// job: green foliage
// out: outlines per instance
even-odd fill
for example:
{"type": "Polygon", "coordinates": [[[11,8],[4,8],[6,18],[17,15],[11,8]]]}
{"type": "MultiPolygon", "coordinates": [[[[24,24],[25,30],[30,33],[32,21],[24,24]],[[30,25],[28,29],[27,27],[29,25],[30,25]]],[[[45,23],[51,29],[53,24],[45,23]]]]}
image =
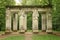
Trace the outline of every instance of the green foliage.
{"type": "Polygon", "coordinates": [[[5,13],[6,15],[5,10],[6,12],[5,7],[7,5],[14,5],[15,4],[14,0],[13,1],[11,0],[0,0],[0,30],[5,30],[5,13]]]}
{"type": "MultiPolygon", "coordinates": [[[[53,26],[53,30],[60,30],[60,0],[25,0],[21,2],[25,3],[24,4],[25,5],[47,5],[48,4],[53,5],[52,12],[52,20],[53,26]]],[[[41,24],[38,25],[41,26],[41,24]]],[[[41,22],[40,20],[39,22],[41,22]]],[[[22,5],[23,5],[23,4],[22,4],[22,5]]]]}
{"type": "Polygon", "coordinates": [[[31,30],[32,28],[32,12],[28,12],[27,15],[27,26],[28,30],[31,30]]]}
{"type": "Polygon", "coordinates": [[[5,26],[5,9],[4,8],[0,8],[0,30],[4,30],[5,26]]]}
{"type": "Polygon", "coordinates": [[[60,31],[60,0],[59,1],[57,0],[53,0],[52,2],[53,6],[53,10],[52,14],[53,20],[53,29],[56,30],[60,31]]]}
{"type": "MultiPolygon", "coordinates": [[[[53,5],[52,12],[52,18],[53,28],[54,30],[58,30],[59,32],[60,28],[60,0],[22,0],[22,5],[43,5],[52,4],[53,5]]],[[[14,5],[15,3],[15,1],[13,0],[0,0],[0,30],[5,30],[5,6],[8,5],[14,5]]],[[[29,29],[31,29],[32,25],[32,18],[30,14],[28,14],[28,22],[27,20],[29,29]],[[30,28],[30,26],[31,26],[31,27],[30,28]]],[[[39,25],[40,28],[41,24],[41,23],[39,25]]],[[[41,18],[38,19],[41,20],[41,18]]],[[[39,21],[40,23],[42,21],[39,21]]]]}
{"type": "Polygon", "coordinates": [[[49,4],[48,1],[49,0],[23,0],[22,3],[22,5],[45,5],[49,4]]]}
{"type": "Polygon", "coordinates": [[[25,36],[21,35],[23,36],[20,35],[18,36],[10,36],[6,38],[2,39],[5,40],[24,40],[25,38],[25,36]]]}

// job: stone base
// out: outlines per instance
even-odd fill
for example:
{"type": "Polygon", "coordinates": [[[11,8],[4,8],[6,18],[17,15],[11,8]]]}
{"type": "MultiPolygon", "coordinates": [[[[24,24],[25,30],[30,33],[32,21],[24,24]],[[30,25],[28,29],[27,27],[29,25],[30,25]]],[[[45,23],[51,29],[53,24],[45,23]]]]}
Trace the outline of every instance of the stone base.
{"type": "Polygon", "coordinates": [[[20,32],[25,32],[25,30],[20,30],[20,32]]]}
{"type": "Polygon", "coordinates": [[[5,30],[5,34],[11,34],[13,32],[10,30],[5,30]]]}
{"type": "Polygon", "coordinates": [[[20,30],[20,33],[23,34],[25,33],[25,30],[20,30]]]}
{"type": "Polygon", "coordinates": [[[46,30],[42,30],[42,32],[46,32],[46,30]]]}
{"type": "Polygon", "coordinates": [[[38,30],[33,30],[33,33],[36,33],[34,34],[38,33],[38,30]]]}
{"type": "Polygon", "coordinates": [[[27,30],[24,31],[27,32],[27,30]]]}
{"type": "Polygon", "coordinates": [[[13,30],[13,32],[17,32],[17,30],[13,30]]]}
{"type": "Polygon", "coordinates": [[[53,33],[52,30],[47,30],[45,31],[49,34],[52,34],[53,33]]]}
{"type": "Polygon", "coordinates": [[[26,32],[19,32],[20,34],[24,34],[26,32]]]}
{"type": "Polygon", "coordinates": [[[46,32],[49,34],[53,34],[53,32],[46,32]]]}
{"type": "Polygon", "coordinates": [[[5,32],[5,34],[11,34],[11,32],[5,32]]]}
{"type": "Polygon", "coordinates": [[[33,32],[34,34],[38,34],[40,32],[33,32]]]}

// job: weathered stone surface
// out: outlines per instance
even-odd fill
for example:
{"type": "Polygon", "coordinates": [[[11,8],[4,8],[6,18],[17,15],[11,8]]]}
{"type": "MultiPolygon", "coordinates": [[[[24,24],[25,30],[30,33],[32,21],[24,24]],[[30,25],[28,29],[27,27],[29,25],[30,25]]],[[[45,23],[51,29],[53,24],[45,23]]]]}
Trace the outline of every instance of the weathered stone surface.
{"type": "Polygon", "coordinates": [[[6,12],[6,31],[9,32],[11,31],[11,13],[9,9],[7,9],[6,12]]]}
{"type": "Polygon", "coordinates": [[[13,30],[14,32],[17,31],[18,23],[18,15],[19,14],[15,13],[13,19],[13,30]]]}
{"type": "Polygon", "coordinates": [[[27,15],[28,14],[24,13],[25,17],[24,18],[24,29],[27,30],[27,15]]]}
{"type": "Polygon", "coordinates": [[[42,32],[46,32],[46,30],[42,30],[42,32]]]}
{"type": "Polygon", "coordinates": [[[24,13],[26,12],[22,10],[20,12],[21,15],[19,17],[19,28],[20,32],[26,32],[25,31],[27,26],[26,25],[26,15],[24,13]],[[21,30],[22,30],[23,31],[21,31],[21,30]]]}
{"type": "Polygon", "coordinates": [[[44,32],[46,29],[46,14],[44,13],[41,14],[42,18],[41,17],[42,21],[42,31],[44,32]]]}
{"type": "Polygon", "coordinates": [[[50,10],[47,12],[47,28],[46,32],[51,33],[52,31],[52,16],[50,10]]]}
{"type": "Polygon", "coordinates": [[[38,32],[38,15],[39,17],[38,12],[35,8],[35,10],[33,12],[32,18],[33,16],[32,21],[33,19],[32,26],[33,32],[38,32]]]}
{"type": "Polygon", "coordinates": [[[19,31],[22,32],[22,33],[25,32],[27,30],[27,16],[26,13],[25,13],[26,11],[32,11],[34,13],[32,14],[32,30],[33,30],[33,32],[38,32],[38,17],[39,17],[39,15],[38,12],[47,12],[41,15],[42,16],[42,31],[45,31],[46,30],[47,33],[51,33],[52,32],[52,17],[50,12],[50,9],[51,7],[42,7],[40,8],[40,6],[36,6],[34,7],[34,6],[31,7],[31,6],[26,6],[24,7],[24,6],[23,7],[22,6],[15,6],[15,8],[13,8],[14,6],[13,7],[10,7],[8,6],[9,8],[7,8],[7,10],[6,10],[6,31],[8,33],[8,32],[11,32],[11,27],[12,25],[11,24],[12,21],[11,21],[11,12],[19,12],[18,15],[17,14],[15,14],[15,17],[13,18],[13,31],[17,31],[17,26],[18,26],[17,22],[18,23],[17,19],[18,20],[18,16],[19,16],[19,31]],[[46,29],[46,26],[47,26],[47,29],[46,29]],[[48,22],[46,23],[46,22],[48,22]],[[21,7],[21,8],[20,8],[21,7]],[[9,8],[10,8],[10,9],[9,8]]]}
{"type": "Polygon", "coordinates": [[[25,30],[20,30],[20,32],[25,32],[25,30]]]}

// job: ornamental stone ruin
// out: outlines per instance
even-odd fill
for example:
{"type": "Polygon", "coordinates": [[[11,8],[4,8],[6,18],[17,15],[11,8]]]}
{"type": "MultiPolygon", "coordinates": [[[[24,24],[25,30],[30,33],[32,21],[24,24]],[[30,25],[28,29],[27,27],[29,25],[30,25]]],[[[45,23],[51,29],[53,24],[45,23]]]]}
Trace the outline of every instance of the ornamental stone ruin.
{"type": "Polygon", "coordinates": [[[5,28],[6,32],[10,32],[9,33],[14,31],[15,33],[17,31],[22,32],[26,32],[27,30],[27,13],[25,13],[30,11],[33,12],[32,15],[32,32],[39,32],[38,27],[38,21],[39,13],[37,12],[43,12],[45,13],[41,13],[41,20],[42,24],[41,22],[42,28],[41,27],[42,31],[46,31],[47,33],[51,33],[52,31],[52,19],[51,10],[52,6],[48,5],[43,5],[45,6],[6,6],[6,30],[5,28]],[[19,27],[19,28],[16,27],[20,26],[19,27]],[[12,29],[13,27],[13,31],[12,29]],[[19,29],[19,30],[18,31],[18,29],[19,29]]]}

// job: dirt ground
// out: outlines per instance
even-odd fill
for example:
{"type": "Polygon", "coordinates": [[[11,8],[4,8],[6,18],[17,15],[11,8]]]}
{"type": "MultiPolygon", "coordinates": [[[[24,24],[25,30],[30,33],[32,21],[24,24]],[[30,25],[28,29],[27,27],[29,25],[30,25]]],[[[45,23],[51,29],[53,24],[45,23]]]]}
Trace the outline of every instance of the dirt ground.
{"type": "MultiPolygon", "coordinates": [[[[11,33],[13,34],[0,34],[0,40],[9,36],[12,36],[23,35],[25,36],[25,40],[32,40],[32,37],[34,33],[32,32],[25,32],[24,34],[20,34],[16,32],[11,33]]],[[[58,32],[53,32],[52,35],[55,35],[60,36],[60,33],[58,32]]],[[[43,35],[48,34],[45,32],[40,32],[36,34],[43,35]]]]}

